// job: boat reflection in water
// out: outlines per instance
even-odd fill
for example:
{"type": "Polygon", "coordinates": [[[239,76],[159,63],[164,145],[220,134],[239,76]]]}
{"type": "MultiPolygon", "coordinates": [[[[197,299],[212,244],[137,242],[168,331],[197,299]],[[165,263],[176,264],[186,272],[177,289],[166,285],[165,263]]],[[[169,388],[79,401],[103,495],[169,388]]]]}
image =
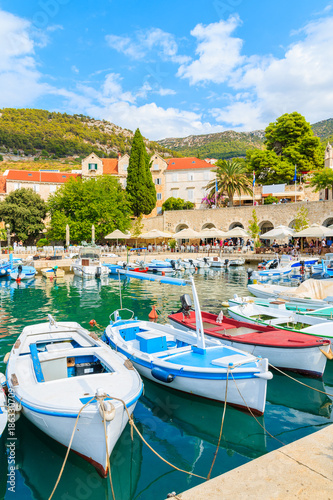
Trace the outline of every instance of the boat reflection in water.
{"type": "MultiPolygon", "coordinates": [[[[144,378],[145,392],[140,399],[141,403],[152,412],[154,416],[185,433],[210,444],[217,446],[220,432],[223,409],[223,403],[202,400],[187,394],[180,394],[167,388],[159,386],[144,378]]],[[[248,458],[255,458],[266,452],[266,434],[255,419],[250,415],[234,408],[227,406],[223,428],[223,433],[220,445],[231,455],[235,452],[248,458]]],[[[264,426],[264,417],[256,417],[260,424],[264,426]]]]}
{"type": "MultiPolygon", "coordinates": [[[[2,454],[0,481],[0,498],[31,498],[42,500],[49,498],[58,476],[64,460],[66,449],[33,426],[25,417],[21,417],[16,424],[16,448],[15,452],[16,472],[16,496],[11,494],[3,495],[7,488],[6,482],[7,478],[5,472],[8,467],[8,474],[10,465],[6,465],[2,454]]],[[[111,469],[113,485],[116,499],[128,500],[132,499],[137,487],[141,472],[142,450],[142,442],[135,432],[131,441],[129,424],[127,425],[116,445],[111,456],[111,469]]],[[[54,498],[70,500],[79,499],[97,499],[112,498],[111,490],[109,481],[101,476],[83,459],[71,452],[69,456],[62,476],[56,491],[54,498]]]]}
{"type": "MultiPolygon", "coordinates": [[[[324,384],[323,379],[315,379],[293,374],[293,378],[311,387],[306,387],[292,380],[284,375],[274,372],[273,379],[268,382],[267,389],[267,401],[275,405],[280,405],[306,413],[323,417],[329,419],[332,412],[332,399],[325,394],[316,391],[327,392],[324,384]]],[[[333,393],[332,389],[327,391],[333,393]]]]}

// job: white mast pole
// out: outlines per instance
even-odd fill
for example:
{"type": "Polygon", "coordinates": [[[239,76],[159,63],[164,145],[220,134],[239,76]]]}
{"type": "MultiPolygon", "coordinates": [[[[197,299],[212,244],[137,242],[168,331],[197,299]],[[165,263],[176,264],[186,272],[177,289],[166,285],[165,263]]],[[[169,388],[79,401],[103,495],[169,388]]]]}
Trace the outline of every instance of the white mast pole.
{"type": "Polygon", "coordinates": [[[194,283],[193,276],[191,276],[190,279],[192,287],[192,291],[195,310],[196,324],[197,343],[197,347],[198,347],[204,350],[205,348],[204,328],[203,327],[202,316],[199,301],[197,294],[196,288],[194,283]]]}

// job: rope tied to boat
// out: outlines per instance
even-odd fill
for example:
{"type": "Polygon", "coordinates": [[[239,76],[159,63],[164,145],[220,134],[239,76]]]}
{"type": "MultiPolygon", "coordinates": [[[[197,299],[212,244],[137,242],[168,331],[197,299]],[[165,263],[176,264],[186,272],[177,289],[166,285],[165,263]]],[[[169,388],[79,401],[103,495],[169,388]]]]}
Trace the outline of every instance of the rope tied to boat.
{"type": "Polygon", "coordinates": [[[95,398],[95,396],[93,396],[87,403],[82,406],[78,413],[73,430],[69,443],[63,464],[54,487],[48,500],[51,500],[56,490],[61,478],[66,464],[74,437],[79,418],[82,412],[95,398]]]}
{"type": "Polygon", "coordinates": [[[323,394],[329,397],[332,397],[333,399],[333,394],[328,393],[324,391],[317,389],[307,384],[306,384],[284,372],[278,368],[269,363],[269,367],[270,366],[275,370],[279,372],[292,380],[306,387],[315,391],[323,394]]]}
{"type": "Polygon", "coordinates": [[[224,405],[221,423],[220,432],[218,441],[211,466],[206,479],[209,480],[211,476],[211,473],[215,463],[220,445],[223,429],[226,410],[227,402],[228,384],[229,376],[229,372],[232,366],[228,366],[226,378],[226,383],[225,394],[224,405]]]}
{"type": "Polygon", "coordinates": [[[140,438],[147,447],[158,457],[165,463],[171,467],[176,470],[192,476],[198,477],[198,478],[206,480],[207,478],[203,476],[196,474],[192,472],[186,471],[174,465],[161,456],[157,451],[153,449],[151,445],[147,442],[137,427],[134,421],[133,417],[129,412],[125,402],[121,399],[120,398],[112,397],[110,395],[106,395],[114,400],[119,401],[122,403],[127,414],[129,423],[132,429],[131,434],[132,440],[133,438],[133,430],[134,428],[140,438]]]}

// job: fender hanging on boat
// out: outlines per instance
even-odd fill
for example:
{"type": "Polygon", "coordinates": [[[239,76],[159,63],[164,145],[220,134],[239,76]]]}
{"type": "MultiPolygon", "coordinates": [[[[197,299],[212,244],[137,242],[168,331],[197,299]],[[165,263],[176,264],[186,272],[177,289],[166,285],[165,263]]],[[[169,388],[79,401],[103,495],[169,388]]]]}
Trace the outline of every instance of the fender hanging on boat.
{"type": "Polygon", "coordinates": [[[158,380],[159,380],[166,383],[171,383],[174,379],[175,377],[167,371],[161,368],[157,367],[154,367],[151,372],[152,376],[158,380]]]}

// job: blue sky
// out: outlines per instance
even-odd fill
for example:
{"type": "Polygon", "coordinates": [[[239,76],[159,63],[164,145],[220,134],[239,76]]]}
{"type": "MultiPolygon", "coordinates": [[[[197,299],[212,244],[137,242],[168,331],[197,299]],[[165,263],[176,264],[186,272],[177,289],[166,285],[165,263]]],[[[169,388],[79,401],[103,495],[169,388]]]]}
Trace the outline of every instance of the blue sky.
{"type": "Polygon", "coordinates": [[[98,119],[106,119],[122,127],[134,130],[138,127],[147,138],[154,139],[212,133],[227,130],[248,131],[265,128],[267,124],[286,112],[299,111],[311,123],[333,117],[333,2],[318,0],[281,0],[277,2],[241,0],[172,0],[166,1],[110,0],[0,0],[0,107],[25,107],[86,114],[98,119]]]}

